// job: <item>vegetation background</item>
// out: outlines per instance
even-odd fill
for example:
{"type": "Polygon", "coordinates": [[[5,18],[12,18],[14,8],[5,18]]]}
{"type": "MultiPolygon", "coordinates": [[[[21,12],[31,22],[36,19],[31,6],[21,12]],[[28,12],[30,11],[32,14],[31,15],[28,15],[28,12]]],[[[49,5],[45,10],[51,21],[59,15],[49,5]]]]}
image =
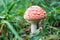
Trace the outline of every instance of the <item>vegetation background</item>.
{"type": "MultiPolygon", "coordinates": [[[[47,40],[60,40],[60,0],[0,0],[0,40],[40,40],[38,39],[47,40]],[[31,5],[37,5],[41,7],[46,11],[46,15],[47,15],[46,19],[42,20],[43,22],[42,26],[43,25],[42,29],[43,28],[42,32],[43,31],[44,32],[39,33],[39,31],[37,30],[39,34],[37,36],[33,37],[31,37],[29,36],[30,32],[30,24],[24,20],[23,15],[24,17],[24,13],[29,6],[33,6],[31,5]]],[[[37,33],[36,32],[36,34],[37,34],[37,33]]]]}

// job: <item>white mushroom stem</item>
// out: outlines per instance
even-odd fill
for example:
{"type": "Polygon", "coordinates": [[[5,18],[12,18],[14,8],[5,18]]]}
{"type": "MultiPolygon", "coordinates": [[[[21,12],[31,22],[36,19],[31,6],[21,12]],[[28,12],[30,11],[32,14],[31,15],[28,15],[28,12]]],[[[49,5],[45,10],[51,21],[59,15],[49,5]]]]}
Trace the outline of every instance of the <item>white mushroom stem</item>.
{"type": "Polygon", "coordinates": [[[37,23],[31,23],[31,34],[33,34],[37,29],[37,23]]]}

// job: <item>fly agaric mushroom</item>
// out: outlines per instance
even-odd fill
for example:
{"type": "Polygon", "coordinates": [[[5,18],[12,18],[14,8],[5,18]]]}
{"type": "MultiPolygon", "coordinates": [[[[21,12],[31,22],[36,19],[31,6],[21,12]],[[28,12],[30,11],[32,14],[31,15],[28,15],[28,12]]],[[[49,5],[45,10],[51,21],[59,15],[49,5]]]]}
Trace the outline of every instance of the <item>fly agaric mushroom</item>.
{"type": "Polygon", "coordinates": [[[24,19],[31,23],[31,32],[32,34],[36,31],[37,27],[37,22],[38,22],[42,19],[46,17],[46,14],[44,13],[46,13],[41,7],[37,6],[32,6],[30,7],[25,11],[24,15],[24,19]]]}

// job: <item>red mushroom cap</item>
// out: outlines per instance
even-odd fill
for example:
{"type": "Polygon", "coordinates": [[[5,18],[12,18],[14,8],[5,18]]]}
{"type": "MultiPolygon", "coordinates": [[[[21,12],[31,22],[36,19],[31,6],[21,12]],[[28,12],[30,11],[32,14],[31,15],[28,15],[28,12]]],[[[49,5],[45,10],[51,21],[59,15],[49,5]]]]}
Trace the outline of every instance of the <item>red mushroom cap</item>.
{"type": "Polygon", "coordinates": [[[41,7],[37,6],[32,6],[28,8],[24,14],[24,19],[29,20],[39,20],[46,17],[46,14],[44,13],[46,13],[41,7]]]}

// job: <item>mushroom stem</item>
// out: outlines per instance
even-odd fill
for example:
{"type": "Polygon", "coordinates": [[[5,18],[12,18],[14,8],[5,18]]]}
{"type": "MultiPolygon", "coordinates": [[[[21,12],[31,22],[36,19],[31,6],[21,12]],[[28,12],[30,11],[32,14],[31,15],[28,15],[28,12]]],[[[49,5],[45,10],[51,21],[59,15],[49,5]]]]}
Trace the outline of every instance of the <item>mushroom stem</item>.
{"type": "Polygon", "coordinates": [[[31,23],[31,34],[33,34],[37,29],[37,23],[31,23]]]}

